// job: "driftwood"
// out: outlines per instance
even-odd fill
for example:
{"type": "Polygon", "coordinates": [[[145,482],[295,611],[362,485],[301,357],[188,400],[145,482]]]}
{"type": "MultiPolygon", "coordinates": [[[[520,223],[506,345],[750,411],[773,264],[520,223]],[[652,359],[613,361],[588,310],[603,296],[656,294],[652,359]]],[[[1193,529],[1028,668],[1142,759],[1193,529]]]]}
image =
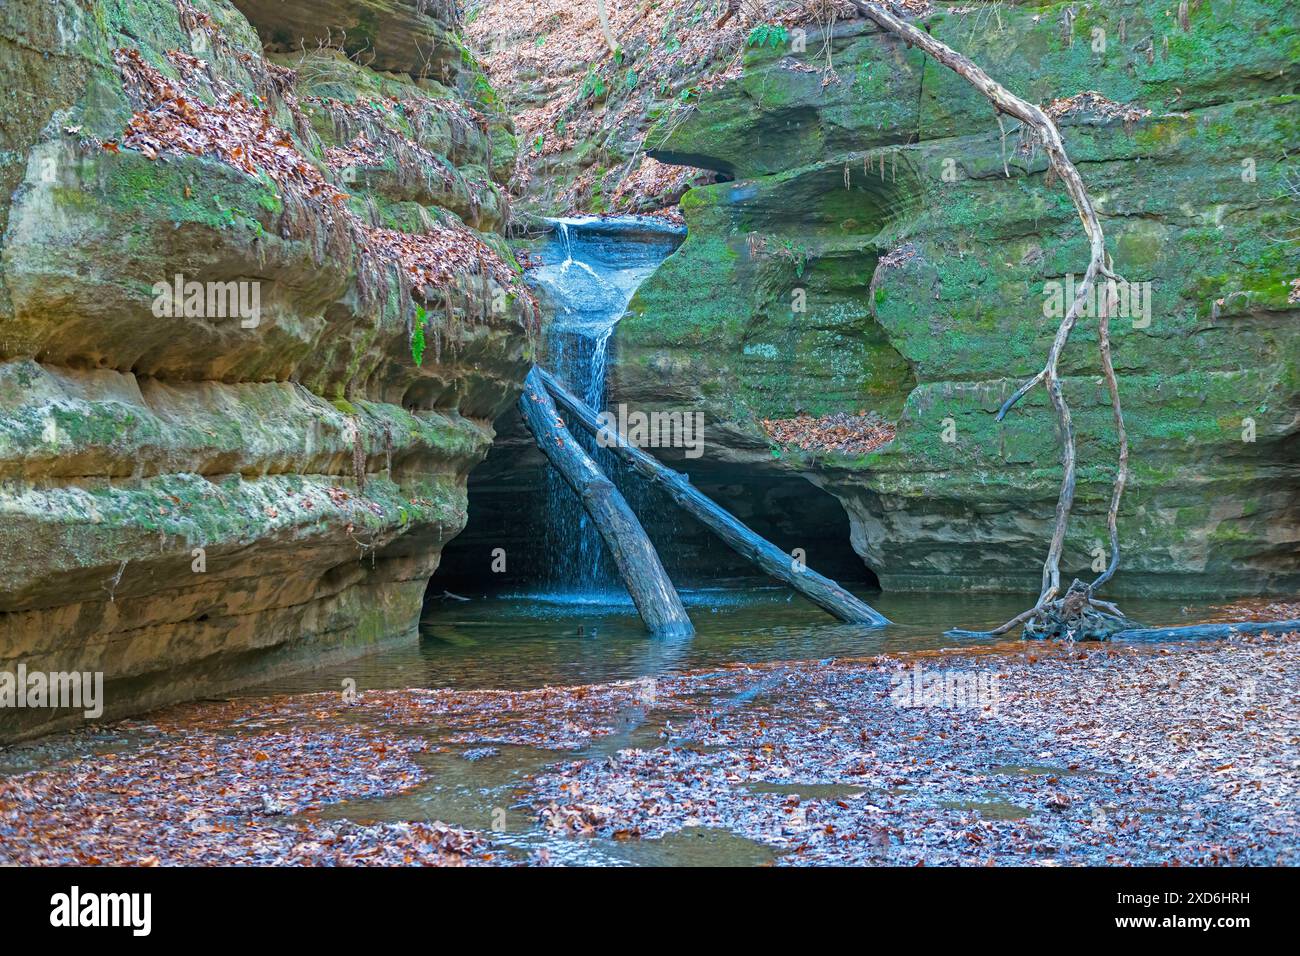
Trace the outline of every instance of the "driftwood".
{"type": "MultiPolygon", "coordinates": [[[[1114,605],[1089,597],[1086,586],[1076,580],[1060,603],[1061,609],[1045,615],[1041,614],[1024,629],[1024,637],[1073,641],[1185,641],[1229,638],[1232,634],[1255,634],[1300,632],[1300,620],[1225,622],[1165,627],[1144,627],[1124,616],[1114,605]]],[[[984,638],[991,632],[971,631],[955,629],[946,632],[946,636],[960,638],[984,638]]],[[[1024,620],[1033,615],[1027,610],[1015,620],[1024,620]]]]}
{"type": "Polygon", "coordinates": [[[519,403],[524,420],[544,454],[577,495],[598,529],[647,628],[657,636],[676,637],[693,635],[694,628],[654,548],[637,518],[612,482],[587,454],[564,425],[539,376],[539,370],[535,368],[528,375],[519,403]]]}
{"type": "Polygon", "coordinates": [[[630,445],[614,431],[603,428],[596,412],[569,392],[545,370],[535,369],[534,373],[556,401],[575,422],[594,435],[603,436],[611,448],[639,474],[662,487],[672,500],[734,550],[770,575],[786,584],[841,621],[880,627],[892,622],[831,580],[804,566],[779,548],[762,538],[692,486],[686,476],[667,467],[651,456],[630,445]]]}

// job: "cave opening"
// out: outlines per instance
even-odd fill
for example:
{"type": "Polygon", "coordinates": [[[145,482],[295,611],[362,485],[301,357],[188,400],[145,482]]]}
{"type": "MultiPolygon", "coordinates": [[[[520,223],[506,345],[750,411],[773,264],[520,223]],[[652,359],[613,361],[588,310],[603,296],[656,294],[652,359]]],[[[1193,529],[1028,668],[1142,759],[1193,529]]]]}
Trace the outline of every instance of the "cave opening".
{"type": "MultiPolygon", "coordinates": [[[[468,478],[468,517],[465,529],[444,547],[440,564],[428,586],[426,601],[443,597],[447,594],[477,598],[497,595],[550,593],[555,587],[556,542],[547,527],[548,501],[544,469],[548,467],[516,413],[512,411],[498,422],[499,436],[484,462],[468,478]]],[[[678,460],[666,463],[687,473],[695,486],[759,534],[790,554],[801,548],[807,566],[854,590],[879,591],[879,579],[852,548],[849,519],[838,498],[799,476],[778,469],[703,460],[678,460]]],[[[671,502],[665,494],[620,466],[612,475],[646,529],[675,585],[682,590],[721,587],[731,589],[781,586],[728,547],[671,502]]]]}

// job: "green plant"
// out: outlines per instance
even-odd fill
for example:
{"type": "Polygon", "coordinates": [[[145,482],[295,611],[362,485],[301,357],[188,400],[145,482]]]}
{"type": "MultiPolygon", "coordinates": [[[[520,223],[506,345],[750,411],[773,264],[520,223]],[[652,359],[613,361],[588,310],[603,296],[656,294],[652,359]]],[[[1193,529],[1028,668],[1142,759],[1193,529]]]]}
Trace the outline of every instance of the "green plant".
{"type": "Polygon", "coordinates": [[[747,45],[754,47],[762,47],[769,46],[777,49],[789,40],[789,32],[784,25],[763,23],[755,26],[747,37],[747,45]]]}
{"type": "Polygon", "coordinates": [[[592,65],[589,69],[581,87],[580,94],[583,98],[598,100],[604,97],[607,90],[604,80],[592,65]]]}
{"type": "Polygon", "coordinates": [[[808,259],[808,252],[806,246],[802,243],[787,239],[781,239],[777,243],[778,247],[776,255],[786,258],[794,263],[797,277],[802,278],[804,274],[808,259]]]}
{"type": "Polygon", "coordinates": [[[473,85],[473,96],[481,103],[490,108],[495,107],[497,103],[497,97],[496,92],[492,87],[490,83],[484,75],[480,73],[474,78],[473,85]]]}
{"type": "Polygon", "coordinates": [[[424,329],[427,317],[426,311],[423,306],[416,304],[415,309],[416,321],[410,343],[411,354],[416,365],[421,367],[423,355],[426,349],[426,341],[424,329]]]}

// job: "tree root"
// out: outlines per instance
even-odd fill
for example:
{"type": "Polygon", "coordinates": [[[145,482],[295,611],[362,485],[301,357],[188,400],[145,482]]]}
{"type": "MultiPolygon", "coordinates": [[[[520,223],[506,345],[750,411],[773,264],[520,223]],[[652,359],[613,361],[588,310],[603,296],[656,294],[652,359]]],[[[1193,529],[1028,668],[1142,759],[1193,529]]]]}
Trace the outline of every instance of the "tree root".
{"type": "Polygon", "coordinates": [[[1138,623],[1130,619],[1112,603],[1093,598],[1091,587],[1076,579],[1061,598],[1043,602],[1017,616],[999,627],[989,631],[972,631],[954,628],[944,633],[950,637],[973,638],[997,637],[1023,624],[1022,637],[1033,639],[1075,641],[1105,641],[1119,632],[1142,627],[1138,623]]]}

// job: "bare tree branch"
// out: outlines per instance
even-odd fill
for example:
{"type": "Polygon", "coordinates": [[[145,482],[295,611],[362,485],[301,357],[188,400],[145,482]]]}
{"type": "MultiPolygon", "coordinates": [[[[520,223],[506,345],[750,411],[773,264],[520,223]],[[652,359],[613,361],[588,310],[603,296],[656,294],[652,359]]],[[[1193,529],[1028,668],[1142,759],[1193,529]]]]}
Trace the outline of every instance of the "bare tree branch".
{"type": "MultiPolygon", "coordinates": [[[[1040,595],[1035,607],[989,634],[1002,633],[1041,614],[1060,592],[1060,563],[1074,499],[1077,471],[1076,450],[1072,415],[1064,396],[1059,375],[1060,358],[1077,321],[1099,276],[1116,279],[1108,265],[1103,232],[1093,202],[1067,153],[1058,129],[1048,113],[1006,90],[969,59],[891,12],[891,3],[850,0],[855,8],[878,26],[914,46],[964,78],[993,104],[1001,126],[1000,113],[1019,118],[1035,136],[1047,155],[1051,169],[1064,184],[1076,209],[1090,243],[1089,263],[1075,297],[1061,321],[1042,370],[1022,385],[1001,408],[996,419],[1000,422],[1015,403],[1041,382],[1045,385],[1058,422],[1062,447],[1063,476],[1055,514],[1055,524],[1044,566],[1040,595]]],[[[1108,516],[1112,558],[1106,571],[1087,590],[1088,595],[1112,576],[1119,562],[1117,515],[1127,477],[1127,438],[1110,351],[1108,299],[1098,311],[1103,370],[1108,383],[1120,446],[1120,461],[1108,516]]]]}
{"type": "Polygon", "coordinates": [[[606,0],[596,0],[600,25],[603,35],[611,53],[616,53],[619,48],[613,37],[609,21],[606,5],[606,0]]]}

